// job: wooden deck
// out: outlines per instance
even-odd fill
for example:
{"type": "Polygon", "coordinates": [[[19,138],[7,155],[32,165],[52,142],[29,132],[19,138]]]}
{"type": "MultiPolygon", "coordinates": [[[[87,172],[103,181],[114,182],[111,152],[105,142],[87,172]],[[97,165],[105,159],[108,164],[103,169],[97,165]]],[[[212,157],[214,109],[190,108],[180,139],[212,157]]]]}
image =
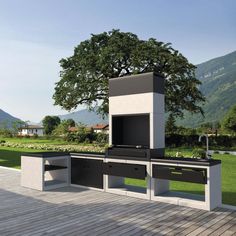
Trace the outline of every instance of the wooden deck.
{"type": "Polygon", "coordinates": [[[90,190],[86,190],[72,187],[68,187],[46,192],[42,192],[20,187],[20,172],[0,168],[0,236],[11,235],[96,235],[202,235],[236,235],[236,211],[228,210],[219,208],[211,212],[184,207],[138,199],[90,190]]]}

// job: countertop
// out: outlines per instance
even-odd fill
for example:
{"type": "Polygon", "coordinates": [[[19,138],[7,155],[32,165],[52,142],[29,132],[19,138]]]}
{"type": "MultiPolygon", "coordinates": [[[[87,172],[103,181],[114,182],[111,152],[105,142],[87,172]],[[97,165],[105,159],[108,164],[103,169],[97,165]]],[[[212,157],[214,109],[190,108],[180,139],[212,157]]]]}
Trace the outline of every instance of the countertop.
{"type": "Polygon", "coordinates": [[[80,156],[88,157],[101,158],[105,158],[105,153],[100,153],[86,152],[72,152],[69,154],[73,157],[80,156]]]}
{"type": "Polygon", "coordinates": [[[33,153],[22,153],[21,157],[22,156],[27,156],[41,158],[46,158],[60,156],[68,156],[71,154],[67,152],[35,152],[33,153]]]}
{"type": "MultiPolygon", "coordinates": [[[[150,160],[142,158],[134,157],[117,156],[115,157],[110,157],[108,158],[115,159],[122,159],[140,161],[149,161],[169,164],[186,164],[190,165],[207,166],[212,166],[216,165],[221,164],[221,160],[213,159],[206,160],[204,159],[184,158],[170,157],[157,158],[153,158],[150,160]]],[[[22,153],[22,156],[27,156],[41,158],[47,158],[61,156],[65,156],[78,157],[80,156],[92,158],[99,158],[103,159],[106,157],[105,153],[97,153],[87,152],[89,153],[81,152],[70,152],[72,153],[64,152],[37,152],[33,153],[22,153]]]]}

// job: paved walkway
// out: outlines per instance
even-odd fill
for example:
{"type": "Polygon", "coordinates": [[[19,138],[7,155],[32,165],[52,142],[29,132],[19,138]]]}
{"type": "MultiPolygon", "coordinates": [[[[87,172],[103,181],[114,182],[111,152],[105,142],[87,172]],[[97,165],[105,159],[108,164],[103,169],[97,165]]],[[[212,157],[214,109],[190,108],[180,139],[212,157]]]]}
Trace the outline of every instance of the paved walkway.
{"type": "Polygon", "coordinates": [[[236,211],[228,210],[219,208],[211,212],[184,207],[138,199],[90,190],[86,190],[72,187],[63,188],[51,191],[43,192],[20,187],[20,172],[0,168],[0,236],[11,235],[83,235],[184,235],[236,235],[236,211]]]}

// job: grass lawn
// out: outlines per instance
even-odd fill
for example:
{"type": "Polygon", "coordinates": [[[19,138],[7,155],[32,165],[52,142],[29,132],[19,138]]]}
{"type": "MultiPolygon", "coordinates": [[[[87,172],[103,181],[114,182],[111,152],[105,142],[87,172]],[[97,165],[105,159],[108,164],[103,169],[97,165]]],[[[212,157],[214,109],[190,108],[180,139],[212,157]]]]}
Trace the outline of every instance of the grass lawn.
{"type": "Polygon", "coordinates": [[[22,153],[39,152],[43,152],[43,150],[27,149],[17,148],[13,148],[0,146],[0,166],[2,166],[14,168],[20,169],[21,165],[21,155],[22,153]]]}
{"type": "MultiPolygon", "coordinates": [[[[222,189],[223,203],[226,204],[236,205],[236,156],[232,155],[226,155],[214,154],[213,157],[215,159],[220,159],[222,162],[222,189]]],[[[43,151],[41,150],[27,149],[17,148],[13,148],[0,146],[0,165],[3,166],[15,168],[20,169],[20,159],[21,153],[43,151]]],[[[204,194],[204,185],[198,184],[186,183],[174,181],[171,181],[171,190],[189,192],[187,193],[204,194]]],[[[126,179],[126,184],[141,186],[146,186],[145,180],[126,179]]],[[[191,150],[185,149],[180,150],[184,155],[189,156],[191,155],[191,150]]],[[[177,150],[173,150],[167,149],[165,154],[174,155],[177,150]]]]}

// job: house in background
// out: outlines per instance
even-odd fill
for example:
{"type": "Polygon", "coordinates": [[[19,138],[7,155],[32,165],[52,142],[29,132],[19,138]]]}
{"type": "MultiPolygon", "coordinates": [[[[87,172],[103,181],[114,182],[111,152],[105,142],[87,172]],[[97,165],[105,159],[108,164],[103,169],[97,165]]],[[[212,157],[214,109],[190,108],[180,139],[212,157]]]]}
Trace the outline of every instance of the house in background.
{"type": "Polygon", "coordinates": [[[19,130],[18,135],[23,136],[32,136],[34,135],[43,136],[43,132],[44,128],[42,126],[36,125],[26,125],[28,126],[21,127],[19,130]]]}
{"type": "Polygon", "coordinates": [[[78,128],[76,127],[69,127],[68,130],[70,132],[77,132],[78,130],[78,128]]]}
{"type": "Polygon", "coordinates": [[[109,125],[107,124],[97,124],[93,126],[92,125],[92,129],[93,129],[95,133],[102,133],[100,132],[108,134],[109,130],[109,125]]]}
{"type": "MultiPolygon", "coordinates": [[[[94,131],[92,132],[99,133],[104,133],[108,134],[109,130],[109,125],[107,124],[95,124],[97,125],[89,126],[86,128],[91,129],[94,131]]],[[[78,127],[69,127],[68,130],[70,132],[76,132],[78,131],[78,127]]]]}

